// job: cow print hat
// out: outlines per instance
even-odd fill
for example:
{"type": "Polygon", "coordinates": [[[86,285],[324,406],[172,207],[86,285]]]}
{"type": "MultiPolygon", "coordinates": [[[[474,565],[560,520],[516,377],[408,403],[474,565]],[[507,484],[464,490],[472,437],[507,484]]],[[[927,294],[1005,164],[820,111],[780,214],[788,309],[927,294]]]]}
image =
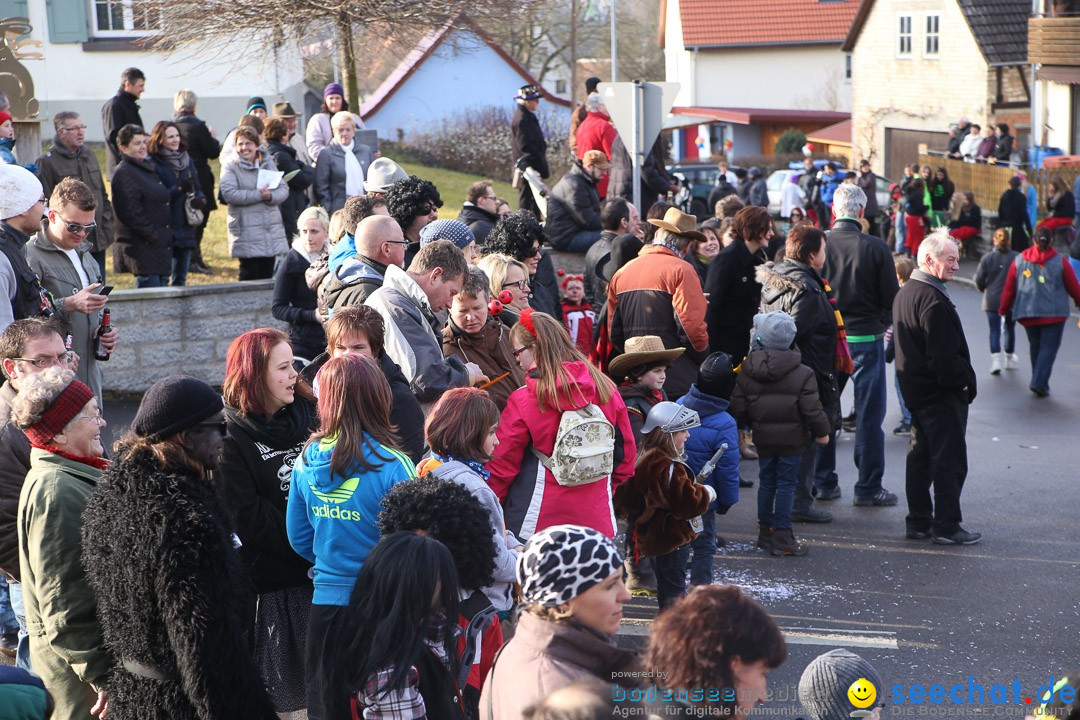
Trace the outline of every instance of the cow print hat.
{"type": "Polygon", "coordinates": [[[525,602],[550,607],[557,607],[580,595],[593,586],[603,581],[622,568],[623,559],[613,541],[594,529],[573,525],[561,525],[548,528],[533,535],[528,541],[518,560],[517,577],[525,602]]]}

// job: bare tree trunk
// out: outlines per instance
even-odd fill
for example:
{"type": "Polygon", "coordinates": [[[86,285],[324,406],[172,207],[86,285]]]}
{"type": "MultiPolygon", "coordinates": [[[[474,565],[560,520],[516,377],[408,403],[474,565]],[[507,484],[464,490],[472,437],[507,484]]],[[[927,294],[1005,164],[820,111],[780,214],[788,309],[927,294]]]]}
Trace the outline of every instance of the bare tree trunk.
{"type": "Polygon", "coordinates": [[[578,0],[571,0],[570,27],[570,69],[571,103],[576,102],[577,90],[577,30],[578,0]]]}
{"type": "Polygon", "coordinates": [[[353,29],[351,20],[345,12],[341,12],[337,18],[338,49],[341,73],[341,83],[345,91],[345,99],[352,113],[359,114],[360,102],[356,59],[353,40],[353,29]]]}

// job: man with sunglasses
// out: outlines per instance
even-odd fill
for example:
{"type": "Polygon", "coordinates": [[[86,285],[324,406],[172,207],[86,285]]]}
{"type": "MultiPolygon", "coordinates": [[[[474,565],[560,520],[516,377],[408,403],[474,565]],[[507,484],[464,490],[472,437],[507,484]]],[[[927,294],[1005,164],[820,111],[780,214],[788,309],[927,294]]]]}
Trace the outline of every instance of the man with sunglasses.
{"type": "Polygon", "coordinates": [[[18,553],[17,514],[20,492],[30,467],[30,444],[26,435],[10,421],[10,409],[23,382],[29,377],[56,365],[71,368],[75,360],[66,347],[55,321],[41,318],[15,320],[0,336],[0,364],[5,380],[0,389],[0,576],[7,576],[11,605],[19,622],[18,648],[16,654],[16,665],[30,670],[29,649],[22,598],[18,553]]]}
{"type": "Polygon", "coordinates": [[[25,257],[25,247],[31,236],[40,230],[45,198],[40,181],[28,170],[18,165],[0,165],[0,332],[17,319],[40,316],[48,317],[53,314],[51,299],[43,289],[25,257]]]}
{"type": "MultiPolygon", "coordinates": [[[[71,348],[81,357],[76,377],[94,391],[99,407],[103,407],[101,369],[94,353],[95,334],[101,322],[101,311],[109,298],[101,293],[102,281],[89,237],[95,228],[96,197],[91,188],[77,178],[64,178],[54,188],[49,201],[49,210],[40,230],[26,247],[27,261],[45,288],[53,297],[56,314],[64,333],[72,338],[71,348]]],[[[101,337],[102,348],[111,353],[116,347],[117,333],[114,326],[101,337]]]]}
{"type": "Polygon", "coordinates": [[[99,164],[93,151],[85,146],[85,135],[86,125],[79,114],[72,111],[62,111],[53,116],[56,133],[52,146],[36,161],[39,168],[37,175],[42,184],[44,195],[48,198],[61,180],[67,177],[75,177],[82,181],[93,191],[96,201],[96,209],[94,217],[97,227],[88,234],[86,239],[92,243],[92,253],[98,264],[101,277],[104,281],[106,249],[114,242],[114,217],[99,164]]]}

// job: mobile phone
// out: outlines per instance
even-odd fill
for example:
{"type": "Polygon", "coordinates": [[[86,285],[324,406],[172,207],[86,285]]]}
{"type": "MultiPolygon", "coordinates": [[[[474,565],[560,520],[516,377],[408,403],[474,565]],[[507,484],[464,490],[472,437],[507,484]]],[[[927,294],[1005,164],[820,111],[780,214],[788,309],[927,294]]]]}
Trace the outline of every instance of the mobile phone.
{"type": "Polygon", "coordinates": [[[108,285],[104,285],[96,291],[96,294],[107,296],[111,293],[115,286],[108,285]]]}

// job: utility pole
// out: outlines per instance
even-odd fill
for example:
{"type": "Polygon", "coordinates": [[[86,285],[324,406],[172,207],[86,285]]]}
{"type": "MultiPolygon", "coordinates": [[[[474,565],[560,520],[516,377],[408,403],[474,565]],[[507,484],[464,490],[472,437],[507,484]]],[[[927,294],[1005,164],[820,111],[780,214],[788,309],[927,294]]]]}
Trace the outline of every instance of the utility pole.
{"type": "Polygon", "coordinates": [[[617,70],[617,46],[616,23],[616,0],[610,0],[610,32],[611,76],[611,82],[614,83],[618,81],[617,70]]]}

